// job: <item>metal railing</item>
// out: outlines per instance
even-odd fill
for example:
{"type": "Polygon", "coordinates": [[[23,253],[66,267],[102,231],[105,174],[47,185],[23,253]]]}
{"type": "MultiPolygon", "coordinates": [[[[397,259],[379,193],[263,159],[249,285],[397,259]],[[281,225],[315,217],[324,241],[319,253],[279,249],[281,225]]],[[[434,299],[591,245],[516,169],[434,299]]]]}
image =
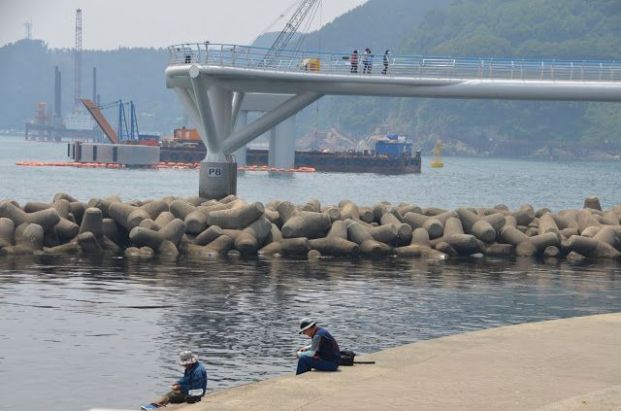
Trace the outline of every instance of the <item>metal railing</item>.
{"type": "Polygon", "coordinates": [[[447,57],[402,56],[366,55],[359,52],[357,66],[350,53],[335,53],[289,50],[282,51],[275,60],[267,61],[269,48],[224,44],[215,44],[206,42],[174,45],[169,47],[169,65],[178,65],[193,64],[284,72],[307,72],[315,74],[334,74],[358,76],[379,76],[446,79],[480,79],[578,81],[621,81],[621,62],[609,61],[531,60],[533,59],[447,57]]]}

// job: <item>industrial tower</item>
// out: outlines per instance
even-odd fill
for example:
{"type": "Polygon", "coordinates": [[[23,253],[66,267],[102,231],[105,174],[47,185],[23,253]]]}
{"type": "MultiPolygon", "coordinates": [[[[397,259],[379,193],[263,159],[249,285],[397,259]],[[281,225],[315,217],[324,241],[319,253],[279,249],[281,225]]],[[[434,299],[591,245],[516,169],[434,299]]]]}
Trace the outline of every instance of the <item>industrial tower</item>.
{"type": "Polygon", "coordinates": [[[82,10],[77,8],[76,13],[75,36],[74,65],[74,108],[76,111],[81,109],[82,105],[81,98],[82,62],[82,10]]]}
{"type": "Polygon", "coordinates": [[[26,37],[24,37],[28,40],[32,40],[32,22],[28,21],[24,23],[24,24],[26,32],[26,37]]]}

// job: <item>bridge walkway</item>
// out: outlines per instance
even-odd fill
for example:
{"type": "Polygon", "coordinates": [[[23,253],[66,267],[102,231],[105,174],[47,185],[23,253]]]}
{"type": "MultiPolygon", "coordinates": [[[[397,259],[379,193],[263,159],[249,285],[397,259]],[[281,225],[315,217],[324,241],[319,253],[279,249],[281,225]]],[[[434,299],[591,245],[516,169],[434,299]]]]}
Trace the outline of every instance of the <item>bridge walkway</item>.
{"type": "MultiPolygon", "coordinates": [[[[351,55],[343,53],[324,53],[294,50],[280,52],[277,58],[268,57],[268,49],[256,47],[222,44],[199,43],[169,46],[170,59],[166,72],[167,87],[174,89],[198,129],[207,147],[207,161],[218,165],[215,169],[206,164],[199,183],[201,187],[221,184],[207,177],[215,173],[219,176],[234,152],[325,95],[353,95],[399,97],[454,98],[621,102],[621,63],[613,61],[583,61],[405,56],[388,56],[385,68],[383,56],[367,57],[360,55],[357,70],[352,65],[351,55]],[[283,102],[249,124],[235,127],[246,95],[278,95],[286,97],[283,102]]],[[[223,178],[223,186],[212,193],[202,189],[198,192],[211,198],[232,193],[235,178],[223,178]]]]}

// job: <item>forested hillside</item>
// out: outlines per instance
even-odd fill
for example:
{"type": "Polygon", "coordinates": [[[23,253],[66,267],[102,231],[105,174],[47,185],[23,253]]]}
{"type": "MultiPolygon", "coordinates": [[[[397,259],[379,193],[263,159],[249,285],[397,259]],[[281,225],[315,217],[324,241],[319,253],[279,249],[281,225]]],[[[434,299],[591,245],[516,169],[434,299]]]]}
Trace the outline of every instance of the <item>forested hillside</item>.
{"type": "MultiPolygon", "coordinates": [[[[311,116],[317,124],[338,122],[361,134],[370,133],[375,126],[378,132],[397,131],[416,136],[428,150],[439,137],[447,141],[449,150],[466,154],[491,155],[540,155],[544,157],[559,157],[583,154],[578,148],[591,147],[618,153],[621,142],[621,104],[609,103],[535,102],[458,100],[396,99],[354,99],[334,98],[321,101],[326,108],[311,116]]],[[[613,0],[457,0],[448,7],[431,10],[419,25],[403,38],[403,53],[446,56],[482,56],[572,59],[576,60],[587,59],[621,60],[621,2],[613,0]]]]}
{"type": "MultiPolygon", "coordinates": [[[[418,26],[428,12],[448,5],[453,0],[371,0],[366,3],[337,18],[318,31],[307,34],[303,42],[303,49],[339,52],[350,51],[355,48],[362,49],[368,47],[374,50],[383,51],[388,48],[398,53],[404,38],[414,27],[418,26]]],[[[258,38],[254,43],[260,46],[269,47],[275,38],[274,33],[269,33],[258,38]]],[[[318,20],[320,16],[316,12],[313,19],[318,20]]]]}
{"type": "MultiPolygon", "coordinates": [[[[304,48],[348,52],[355,48],[371,47],[377,54],[389,47],[396,53],[450,56],[483,56],[573,59],[621,60],[621,2],[617,0],[371,0],[304,38],[304,48]]],[[[561,157],[578,153],[578,148],[612,152],[621,146],[621,104],[591,103],[410,99],[352,97],[325,97],[301,113],[298,123],[298,137],[311,130],[335,128],[357,140],[375,133],[396,132],[413,136],[426,151],[441,137],[450,152],[477,155],[539,155],[545,157],[561,157]]],[[[167,59],[167,49],[122,49],[112,51],[85,51],[83,61],[83,96],[91,96],[91,69],[96,65],[98,72],[98,89],[103,103],[119,99],[132,99],[137,106],[141,131],[158,131],[164,133],[186,123],[181,106],[173,92],[166,89],[163,74],[167,59]]],[[[70,111],[73,104],[73,57],[70,50],[49,50],[43,41],[23,40],[0,48],[0,89],[4,98],[0,102],[0,129],[21,129],[25,121],[32,118],[36,101],[52,101],[55,64],[62,70],[64,112],[70,111]]],[[[270,46],[274,33],[259,37],[256,44],[270,46]]]]}

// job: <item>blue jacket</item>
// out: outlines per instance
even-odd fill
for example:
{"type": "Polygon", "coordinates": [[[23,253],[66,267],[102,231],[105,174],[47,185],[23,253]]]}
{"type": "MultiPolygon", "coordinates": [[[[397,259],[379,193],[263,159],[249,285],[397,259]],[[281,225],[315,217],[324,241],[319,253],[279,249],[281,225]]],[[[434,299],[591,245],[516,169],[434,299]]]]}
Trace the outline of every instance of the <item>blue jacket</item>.
{"type": "Polygon", "coordinates": [[[184,376],[177,381],[177,382],[181,387],[182,392],[187,396],[189,396],[198,400],[206,393],[207,385],[207,373],[204,366],[201,362],[197,362],[192,366],[184,371],[184,376]],[[202,389],[202,394],[190,396],[188,391],[202,389]]]}

